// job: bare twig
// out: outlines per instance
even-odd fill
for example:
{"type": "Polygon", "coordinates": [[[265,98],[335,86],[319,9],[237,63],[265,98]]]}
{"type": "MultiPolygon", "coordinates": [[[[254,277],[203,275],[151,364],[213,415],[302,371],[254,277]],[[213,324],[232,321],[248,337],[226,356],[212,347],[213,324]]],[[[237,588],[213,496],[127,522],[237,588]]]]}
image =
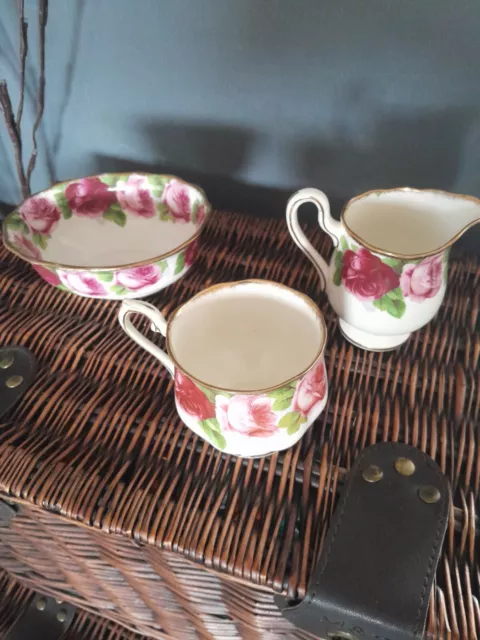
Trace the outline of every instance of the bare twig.
{"type": "Polygon", "coordinates": [[[21,135],[21,122],[23,111],[25,87],[25,75],[26,59],[28,51],[28,25],[24,15],[24,0],[17,0],[18,4],[19,24],[19,36],[20,58],[19,102],[16,119],[17,127],[19,135],[21,135]]]}
{"type": "Polygon", "coordinates": [[[37,145],[36,134],[40,124],[43,115],[45,98],[45,32],[48,16],[48,0],[38,0],[39,14],[38,12],[39,34],[39,44],[40,72],[37,99],[36,117],[32,134],[33,147],[26,174],[27,185],[30,184],[31,175],[35,167],[37,154],[38,150],[37,145]]]}
{"type": "Polygon", "coordinates": [[[11,102],[6,81],[0,81],[0,103],[4,116],[8,132],[13,145],[17,172],[19,178],[22,196],[23,198],[27,198],[29,195],[29,188],[27,179],[24,170],[22,160],[22,144],[20,135],[16,124],[11,102]]]}
{"type": "Polygon", "coordinates": [[[0,81],[0,106],[3,112],[8,132],[13,145],[18,178],[20,183],[21,193],[24,199],[30,195],[30,182],[32,173],[35,167],[38,150],[36,136],[44,112],[45,96],[45,34],[48,15],[48,0],[38,0],[39,49],[40,67],[40,74],[37,94],[36,115],[32,133],[33,147],[26,172],[23,165],[22,151],[21,122],[24,108],[25,90],[25,77],[26,61],[28,50],[28,26],[24,12],[24,0],[17,0],[19,23],[19,36],[20,42],[19,46],[20,60],[19,85],[19,101],[16,119],[13,112],[12,105],[6,81],[0,81]]]}

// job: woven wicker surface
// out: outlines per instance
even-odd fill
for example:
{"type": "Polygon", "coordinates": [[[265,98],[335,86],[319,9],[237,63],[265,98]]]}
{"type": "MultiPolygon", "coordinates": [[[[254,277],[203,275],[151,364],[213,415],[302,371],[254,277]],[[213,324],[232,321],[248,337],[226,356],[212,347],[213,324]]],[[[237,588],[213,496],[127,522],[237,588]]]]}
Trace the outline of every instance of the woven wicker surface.
{"type": "MultiPolygon", "coordinates": [[[[9,531],[0,532],[0,563],[10,571],[54,591],[64,589],[85,603],[110,611],[112,618],[158,637],[181,637],[175,633],[175,606],[191,613],[184,637],[246,637],[241,625],[264,630],[273,624],[290,637],[291,632],[274,608],[271,591],[302,599],[345,474],[361,447],[382,440],[397,440],[418,446],[434,458],[451,481],[455,504],[431,602],[428,631],[432,637],[480,637],[478,526],[475,513],[480,487],[480,455],[478,447],[480,331],[480,266],[474,258],[452,262],[446,299],[437,318],[394,353],[372,354],[353,347],[342,338],[335,317],[320,289],[316,273],[291,240],[283,222],[216,213],[208,223],[198,262],[183,280],[149,299],[166,314],[208,284],[254,277],[269,278],[297,288],[317,301],[325,314],[329,332],[326,360],[331,387],[327,409],[298,445],[284,453],[252,461],[225,456],[205,444],[181,424],[175,412],[171,382],[165,370],[124,335],[117,323],[118,304],[73,297],[42,283],[34,273],[14,257],[0,251],[0,342],[27,345],[37,356],[40,367],[36,381],[19,405],[8,415],[0,431],[0,488],[28,505],[24,516],[13,520],[9,531]],[[223,623],[224,632],[208,630],[208,615],[223,623]],[[158,580],[167,588],[164,602],[160,605],[158,580]],[[190,568],[196,578],[185,583],[181,574],[190,568]],[[200,564],[202,568],[188,564],[184,557],[200,564]]],[[[313,234],[315,244],[325,256],[331,249],[328,239],[317,230],[313,234]]]]}

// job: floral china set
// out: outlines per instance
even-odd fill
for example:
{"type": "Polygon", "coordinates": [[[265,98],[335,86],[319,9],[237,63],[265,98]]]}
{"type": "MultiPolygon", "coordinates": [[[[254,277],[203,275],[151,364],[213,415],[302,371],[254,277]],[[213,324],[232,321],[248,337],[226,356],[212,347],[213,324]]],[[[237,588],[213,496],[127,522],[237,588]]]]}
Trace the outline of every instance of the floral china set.
{"type": "MultiPolygon", "coordinates": [[[[264,279],[214,285],[191,298],[167,320],[151,304],[137,300],[157,292],[185,275],[197,258],[199,237],[212,209],[202,189],[173,176],[138,173],[111,173],[63,182],[26,200],[3,221],[3,241],[8,249],[29,263],[47,283],[76,295],[122,301],[119,316],[121,326],[132,339],[160,361],[174,379],[176,410],[184,423],[207,442],[226,453],[247,457],[263,456],[289,447],[299,440],[324,409],[328,398],[324,354],[327,336],[323,315],[311,299],[285,286],[264,279]],[[166,337],[166,352],[139,332],[132,323],[131,315],[146,315],[153,329],[166,337]]],[[[317,189],[303,189],[293,195],[287,205],[286,220],[292,239],[313,263],[345,337],[360,348],[377,351],[395,349],[434,317],[443,301],[447,281],[449,248],[467,229],[480,221],[480,199],[446,192],[403,188],[368,192],[349,201],[338,221],[331,217],[327,196],[317,189]],[[319,225],[333,239],[334,251],[328,264],[309,241],[298,221],[298,210],[305,201],[316,204],[319,225]]]]}

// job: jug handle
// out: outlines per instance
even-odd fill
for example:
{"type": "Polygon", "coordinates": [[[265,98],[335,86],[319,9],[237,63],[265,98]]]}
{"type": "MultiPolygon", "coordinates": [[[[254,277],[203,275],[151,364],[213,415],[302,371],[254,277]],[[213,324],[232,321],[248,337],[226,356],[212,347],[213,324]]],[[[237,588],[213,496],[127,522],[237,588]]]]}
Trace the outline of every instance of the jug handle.
{"type": "Polygon", "coordinates": [[[166,336],[167,326],[167,322],[158,309],[149,303],[132,299],[124,300],[121,305],[118,318],[120,324],[127,335],[140,346],[160,361],[165,367],[172,377],[174,377],[174,364],[170,356],[138,331],[133,325],[130,316],[134,314],[140,314],[146,316],[151,322],[154,329],[158,331],[164,336],[166,336]]]}
{"type": "Polygon", "coordinates": [[[320,226],[325,232],[329,234],[333,241],[334,247],[338,246],[340,238],[342,234],[343,226],[341,222],[337,221],[331,216],[329,202],[327,196],[320,190],[313,188],[305,188],[292,195],[288,202],[286,212],[286,218],[288,227],[290,234],[297,245],[313,263],[320,277],[322,289],[325,290],[327,285],[329,268],[325,260],[313,246],[302,230],[298,221],[298,210],[301,205],[308,202],[314,203],[318,210],[318,222],[320,226]]]}

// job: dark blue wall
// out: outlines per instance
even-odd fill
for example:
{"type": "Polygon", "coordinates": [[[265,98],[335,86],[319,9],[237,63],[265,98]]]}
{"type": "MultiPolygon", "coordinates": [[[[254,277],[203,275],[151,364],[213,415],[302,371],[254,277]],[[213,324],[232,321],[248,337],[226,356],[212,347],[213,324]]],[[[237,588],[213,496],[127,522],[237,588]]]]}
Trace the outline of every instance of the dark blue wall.
{"type": "MultiPolygon", "coordinates": [[[[480,2],[476,0],[171,0],[50,0],[47,60],[47,107],[41,139],[42,151],[32,188],[37,191],[54,180],[130,166],[172,170],[201,183],[218,206],[283,216],[285,194],[303,185],[323,188],[337,207],[351,196],[370,188],[401,185],[428,186],[480,195],[480,2]]],[[[13,84],[16,71],[16,0],[0,0],[0,71],[13,84]]],[[[9,142],[3,133],[0,150],[0,200],[15,202],[18,197],[9,142]]],[[[31,34],[35,34],[35,0],[27,0],[31,34]]],[[[30,98],[34,97],[34,74],[29,72],[30,98]]],[[[31,119],[31,106],[25,117],[25,131],[31,119]]]]}

